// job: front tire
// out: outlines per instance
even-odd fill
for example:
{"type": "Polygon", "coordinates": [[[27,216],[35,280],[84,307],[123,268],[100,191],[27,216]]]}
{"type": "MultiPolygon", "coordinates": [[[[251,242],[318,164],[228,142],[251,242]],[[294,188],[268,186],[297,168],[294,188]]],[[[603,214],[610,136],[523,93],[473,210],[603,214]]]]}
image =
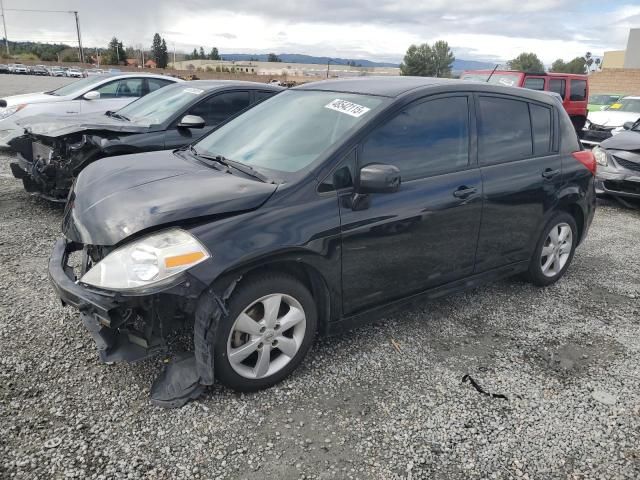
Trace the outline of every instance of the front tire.
{"type": "Polygon", "coordinates": [[[526,279],[537,286],[547,286],[556,282],[564,275],[570,264],[574,255],[578,237],[577,226],[573,217],[565,212],[559,212],[554,215],[546,225],[537,244],[528,269],[525,275],[526,279]]]}
{"type": "Polygon", "coordinates": [[[285,274],[265,274],[249,279],[238,286],[229,301],[228,309],[229,315],[222,318],[214,341],[215,371],[217,379],[223,384],[237,391],[249,392],[271,387],[285,378],[300,364],[312,344],[317,325],[317,309],[311,293],[298,279],[285,274]]]}

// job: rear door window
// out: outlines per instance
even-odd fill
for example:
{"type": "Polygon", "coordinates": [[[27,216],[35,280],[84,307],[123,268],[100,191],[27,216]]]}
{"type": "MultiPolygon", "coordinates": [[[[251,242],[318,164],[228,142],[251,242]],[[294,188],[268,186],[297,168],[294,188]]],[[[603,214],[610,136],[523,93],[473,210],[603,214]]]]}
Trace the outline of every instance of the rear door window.
{"type": "Polygon", "coordinates": [[[545,80],[544,78],[536,77],[527,77],[524,83],[524,87],[529,89],[543,91],[545,87],[545,80]]]}
{"type": "Polygon", "coordinates": [[[478,101],[479,109],[478,145],[479,151],[479,161],[481,165],[488,165],[517,160],[530,157],[533,151],[532,144],[532,132],[528,104],[524,101],[500,97],[480,96],[478,101]]]}
{"type": "Polygon", "coordinates": [[[586,80],[578,80],[572,79],[570,82],[570,101],[585,101],[587,97],[587,84],[586,80]]]}
{"type": "Polygon", "coordinates": [[[277,93],[279,92],[267,91],[255,91],[255,101],[256,103],[271,97],[277,93]]]}
{"type": "Polygon", "coordinates": [[[424,101],[407,107],[390,120],[372,132],[362,146],[362,156],[359,162],[361,167],[371,163],[383,163],[397,166],[400,170],[403,182],[457,170],[469,165],[469,124],[468,99],[465,95],[424,101]]]}
{"type": "Polygon", "coordinates": [[[189,114],[199,116],[203,118],[207,125],[216,125],[221,123],[250,105],[249,91],[239,91],[237,92],[231,92],[215,95],[204,100],[190,109],[189,114]]]}
{"type": "Polygon", "coordinates": [[[534,155],[539,156],[545,155],[551,152],[552,128],[552,123],[551,119],[552,111],[550,108],[545,107],[535,104],[529,104],[531,119],[533,135],[534,155]]]}
{"type": "Polygon", "coordinates": [[[152,92],[170,84],[175,83],[170,81],[161,79],[153,78],[149,78],[148,80],[147,78],[148,86],[148,93],[152,92]]]}
{"type": "Polygon", "coordinates": [[[564,101],[566,94],[566,79],[549,79],[549,91],[554,92],[560,94],[564,101]]]}

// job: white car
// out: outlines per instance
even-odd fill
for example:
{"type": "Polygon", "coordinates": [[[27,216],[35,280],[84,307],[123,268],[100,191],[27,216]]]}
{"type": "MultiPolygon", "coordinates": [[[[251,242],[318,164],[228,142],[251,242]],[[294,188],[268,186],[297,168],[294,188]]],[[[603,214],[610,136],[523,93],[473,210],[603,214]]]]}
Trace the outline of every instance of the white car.
{"type": "Polygon", "coordinates": [[[28,72],[28,68],[23,64],[13,64],[11,70],[12,73],[23,74],[27,74],[28,72]]]}
{"type": "Polygon", "coordinates": [[[68,77],[79,78],[83,78],[83,74],[82,73],[79,69],[72,68],[67,71],[67,75],[68,77]]]}
{"type": "Polygon", "coordinates": [[[634,122],[640,119],[640,96],[626,96],[602,110],[598,111],[589,112],[585,126],[582,132],[581,142],[591,146],[596,145],[610,137],[624,131],[624,124],[628,122],[634,122]]]}
{"type": "Polygon", "coordinates": [[[184,80],[167,76],[151,74],[120,74],[118,75],[92,76],[74,82],[52,91],[11,96],[0,99],[0,147],[7,148],[7,142],[15,136],[23,133],[23,129],[14,122],[21,118],[45,114],[62,115],[72,115],[81,113],[104,112],[111,110],[116,111],[137,99],[166,85],[184,80]]]}

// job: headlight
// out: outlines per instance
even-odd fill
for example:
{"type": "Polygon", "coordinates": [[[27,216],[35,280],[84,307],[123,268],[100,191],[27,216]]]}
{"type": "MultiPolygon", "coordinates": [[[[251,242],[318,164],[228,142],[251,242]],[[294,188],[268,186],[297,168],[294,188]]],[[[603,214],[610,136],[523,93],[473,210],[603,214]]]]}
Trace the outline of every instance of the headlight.
{"type": "Polygon", "coordinates": [[[8,117],[12,115],[21,110],[27,106],[26,104],[18,104],[20,105],[16,105],[8,107],[0,111],[0,120],[8,117]]]}
{"type": "Polygon", "coordinates": [[[607,156],[606,150],[601,147],[597,146],[593,148],[592,152],[595,158],[597,163],[602,166],[606,166],[608,165],[607,156]]]}
{"type": "Polygon", "coordinates": [[[82,283],[110,290],[123,291],[142,289],[152,285],[159,284],[210,258],[210,254],[204,246],[190,234],[183,230],[175,228],[152,234],[134,241],[115,250],[109,254],[92,268],[79,280],[82,283]]]}

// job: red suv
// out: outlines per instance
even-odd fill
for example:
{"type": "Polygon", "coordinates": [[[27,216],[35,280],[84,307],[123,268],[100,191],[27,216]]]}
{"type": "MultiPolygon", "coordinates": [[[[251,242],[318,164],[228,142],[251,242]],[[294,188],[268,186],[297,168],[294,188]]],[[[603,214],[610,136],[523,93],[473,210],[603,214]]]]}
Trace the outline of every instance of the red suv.
{"type": "Polygon", "coordinates": [[[498,70],[473,70],[463,72],[461,79],[466,80],[473,80],[508,86],[521,87],[535,90],[555,92],[562,97],[563,105],[570,117],[577,132],[581,132],[586,120],[588,111],[588,101],[589,87],[587,75],[558,73],[528,73],[520,71],[498,70]]]}

